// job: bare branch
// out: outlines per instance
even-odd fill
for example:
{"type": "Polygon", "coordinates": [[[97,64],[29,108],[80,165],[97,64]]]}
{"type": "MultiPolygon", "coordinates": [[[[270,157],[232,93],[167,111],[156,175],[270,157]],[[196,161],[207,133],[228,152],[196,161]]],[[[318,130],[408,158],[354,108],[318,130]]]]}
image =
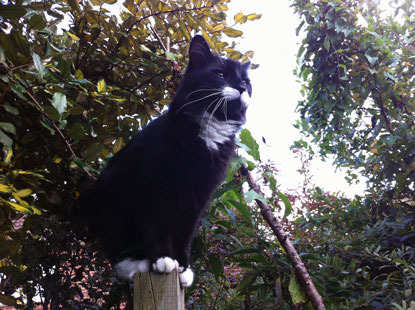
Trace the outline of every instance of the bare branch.
{"type": "MultiPolygon", "coordinates": [[[[272,230],[284,249],[291,263],[300,282],[307,293],[315,309],[320,310],[324,310],[326,309],[322,298],[315,287],[311,279],[305,266],[288,236],[288,235],[284,230],[281,224],[274,215],[268,204],[260,200],[256,199],[256,202],[260,209],[261,214],[272,230]]],[[[259,186],[255,181],[251,174],[244,165],[240,170],[241,174],[246,177],[250,188],[262,197],[264,196],[259,186]]]]}

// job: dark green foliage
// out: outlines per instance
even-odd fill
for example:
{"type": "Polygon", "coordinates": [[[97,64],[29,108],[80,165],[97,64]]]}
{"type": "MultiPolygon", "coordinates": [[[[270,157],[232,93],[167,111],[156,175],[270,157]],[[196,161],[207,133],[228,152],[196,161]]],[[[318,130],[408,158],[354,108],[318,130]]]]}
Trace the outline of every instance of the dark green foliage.
{"type": "MultiPolygon", "coordinates": [[[[129,302],[130,294],[128,286],[116,285],[108,263],[89,245],[75,235],[76,221],[69,223],[67,215],[72,214],[74,201],[112,155],[121,149],[135,133],[163,110],[177,87],[186,63],[187,51],[192,31],[201,32],[214,50],[226,56],[247,61],[253,52],[243,54],[235,50],[233,45],[222,41],[222,34],[234,37],[243,34],[225,23],[228,0],[204,1],[124,1],[122,10],[113,0],[95,1],[57,0],[44,2],[28,1],[11,1],[1,5],[0,56],[0,144],[2,152],[0,173],[0,302],[21,307],[27,298],[27,307],[33,307],[32,296],[46,308],[116,308],[129,302]],[[81,286],[88,290],[88,297],[82,296],[81,286]]],[[[251,13],[240,23],[261,17],[251,13]]],[[[218,261],[212,258],[216,262],[215,271],[220,271],[218,261]]]]}

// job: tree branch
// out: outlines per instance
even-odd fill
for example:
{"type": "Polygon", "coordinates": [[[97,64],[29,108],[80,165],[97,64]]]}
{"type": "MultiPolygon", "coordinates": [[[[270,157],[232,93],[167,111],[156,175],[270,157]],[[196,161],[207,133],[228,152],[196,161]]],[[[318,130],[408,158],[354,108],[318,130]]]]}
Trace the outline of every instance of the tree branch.
{"type": "MultiPolygon", "coordinates": [[[[77,157],[71,146],[69,142],[65,136],[56,124],[49,116],[38,101],[36,99],[28,90],[26,90],[26,94],[28,95],[38,108],[41,112],[52,124],[54,128],[58,133],[61,137],[65,143],[73,158],[77,158],[77,157]]],[[[82,168],[90,178],[95,179],[97,179],[84,167],[82,167],[82,168]]],[[[18,83],[17,81],[12,78],[9,74],[6,74],[9,79],[14,83],[18,83]]]]}
{"type": "MultiPolygon", "coordinates": [[[[261,214],[272,230],[284,249],[292,265],[299,280],[310,299],[314,308],[318,310],[324,310],[326,309],[322,298],[315,287],[311,279],[305,266],[288,236],[284,230],[281,224],[274,215],[268,204],[260,200],[256,199],[256,203],[260,209],[261,214]]],[[[250,188],[262,197],[264,196],[260,188],[246,167],[242,166],[240,169],[241,174],[246,177],[250,188]]]]}
{"type": "Polygon", "coordinates": [[[386,111],[383,104],[380,94],[378,98],[374,98],[375,102],[378,106],[380,109],[381,114],[384,120],[388,131],[392,134],[393,132],[393,130],[389,119],[386,113],[386,111]]]}
{"type": "Polygon", "coordinates": [[[144,20],[149,18],[152,17],[156,17],[160,15],[165,14],[180,12],[189,12],[206,9],[210,9],[214,7],[216,5],[209,5],[211,6],[206,6],[202,7],[189,9],[183,8],[176,9],[164,11],[162,11],[150,14],[142,17],[138,19],[126,30],[125,35],[121,37],[114,49],[113,49],[111,54],[113,55],[118,52],[118,50],[122,44],[124,40],[135,26],[144,20]]]}

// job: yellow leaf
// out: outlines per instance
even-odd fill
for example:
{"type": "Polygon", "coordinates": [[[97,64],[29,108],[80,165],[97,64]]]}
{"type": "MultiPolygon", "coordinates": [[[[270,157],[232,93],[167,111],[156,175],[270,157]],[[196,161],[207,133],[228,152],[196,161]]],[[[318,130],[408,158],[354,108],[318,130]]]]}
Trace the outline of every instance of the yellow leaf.
{"type": "Polygon", "coordinates": [[[10,163],[11,158],[13,154],[13,151],[11,147],[9,148],[8,148],[5,158],[4,162],[6,163],[10,163]]]}
{"type": "Polygon", "coordinates": [[[115,142],[113,146],[113,152],[114,154],[121,150],[121,149],[123,145],[124,144],[123,139],[122,137],[119,137],[115,142]]]}
{"type": "Polygon", "coordinates": [[[222,4],[219,6],[222,11],[228,11],[228,6],[226,4],[222,4]]]}
{"type": "Polygon", "coordinates": [[[34,213],[34,214],[39,215],[43,214],[42,213],[40,210],[32,206],[33,207],[31,207],[34,213]]]}
{"type": "Polygon", "coordinates": [[[77,79],[84,79],[84,75],[80,69],[77,69],[75,73],[76,80],[77,79]]]}
{"type": "Polygon", "coordinates": [[[225,28],[224,24],[221,23],[219,24],[212,28],[214,29],[211,30],[216,31],[220,31],[224,29],[225,28]]]}
{"type": "Polygon", "coordinates": [[[370,152],[377,155],[378,154],[378,150],[376,149],[371,149],[370,152]]]}
{"type": "Polygon", "coordinates": [[[124,98],[115,98],[112,100],[122,103],[126,101],[128,101],[124,98]]]}
{"type": "Polygon", "coordinates": [[[54,163],[58,164],[62,161],[62,157],[56,156],[53,160],[54,163]]]}
{"type": "Polygon", "coordinates": [[[234,16],[234,20],[236,23],[240,23],[241,24],[246,22],[247,20],[247,15],[246,17],[243,13],[239,13],[234,16]]]}
{"type": "Polygon", "coordinates": [[[254,54],[254,51],[248,51],[244,54],[249,58],[253,58],[254,54]]]}
{"type": "Polygon", "coordinates": [[[32,213],[31,210],[19,204],[13,202],[7,201],[6,201],[11,207],[17,211],[27,213],[32,213]]]}
{"type": "Polygon", "coordinates": [[[12,190],[9,186],[4,184],[0,184],[0,192],[8,193],[12,191],[12,190]]]}
{"type": "Polygon", "coordinates": [[[16,196],[23,198],[21,197],[26,197],[30,195],[31,193],[32,195],[32,190],[30,189],[22,189],[24,190],[20,190],[16,192],[15,191],[15,195],[18,195],[16,196]]]}
{"type": "Polygon", "coordinates": [[[106,84],[104,79],[100,79],[102,80],[98,81],[97,85],[98,91],[99,93],[107,91],[106,90],[106,84]]]}
{"type": "Polygon", "coordinates": [[[224,28],[223,31],[227,36],[232,37],[238,37],[242,35],[243,33],[242,31],[227,27],[228,28],[224,28]]]}
{"type": "Polygon", "coordinates": [[[253,20],[260,19],[262,16],[262,14],[249,14],[248,16],[247,14],[247,19],[249,20],[253,20]]]}
{"type": "Polygon", "coordinates": [[[206,30],[202,30],[202,35],[203,37],[207,42],[210,46],[212,48],[214,48],[214,44],[210,37],[205,31],[206,30]]]}
{"type": "Polygon", "coordinates": [[[81,39],[79,37],[74,34],[73,34],[69,32],[66,33],[74,40],[78,41],[81,39]]]}

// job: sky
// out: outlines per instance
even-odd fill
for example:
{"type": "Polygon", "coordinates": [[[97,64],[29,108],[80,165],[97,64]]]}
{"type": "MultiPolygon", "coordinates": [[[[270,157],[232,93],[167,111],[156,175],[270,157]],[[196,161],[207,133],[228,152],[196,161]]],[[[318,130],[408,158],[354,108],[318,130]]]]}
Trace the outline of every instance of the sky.
{"type": "MultiPolygon", "coordinates": [[[[238,49],[243,52],[250,50],[255,52],[252,62],[261,65],[257,69],[251,70],[250,75],[253,92],[251,103],[247,113],[247,122],[245,126],[250,131],[260,145],[260,150],[263,161],[269,159],[275,163],[280,172],[278,179],[281,189],[295,189],[302,182],[302,178],[297,171],[300,167],[300,160],[295,158],[290,148],[294,141],[300,139],[300,132],[292,126],[299,117],[295,110],[298,101],[302,99],[300,91],[300,84],[293,72],[296,66],[296,56],[301,38],[296,36],[295,31],[299,23],[298,18],[289,6],[290,1],[250,0],[232,0],[229,5],[228,17],[230,18],[228,24],[232,24],[234,14],[241,12],[245,14],[256,13],[261,14],[263,18],[234,27],[245,32],[241,39],[235,40],[239,43],[238,49]],[[266,140],[266,146],[262,141],[263,136],[266,140]]],[[[315,155],[310,167],[313,183],[327,191],[342,192],[351,197],[355,194],[362,194],[364,190],[364,179],[357,185],[350,186],[344,178],[346,171],[337,169],[333,166],[331,161],[323,162],[315,155]]]]}

